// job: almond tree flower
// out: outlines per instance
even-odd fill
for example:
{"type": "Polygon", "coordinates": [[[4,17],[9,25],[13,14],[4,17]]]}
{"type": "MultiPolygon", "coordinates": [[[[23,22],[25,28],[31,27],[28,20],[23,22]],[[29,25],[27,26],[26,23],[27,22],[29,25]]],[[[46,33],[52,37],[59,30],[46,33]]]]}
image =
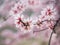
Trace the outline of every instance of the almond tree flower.
{"type": "Polygon", "coordinates": [[[40,13],[45,16],[44,20],[45,19],[51,20],[49,19],[57,20],[58,16],[57,17],[58,12],[56,8],[53,4],[49,4],[51,5],[47,5],[47,7],[43,9],[44,10],[40,13]]]}
{"type": "Polygon", "coordinates": [[[42,30],[49,27],[46,26],[47,23],[45,22],[48,20],[43,20],[43,16],[41,15],[39,15],[33,19],[36,19],[32,21],[34,26],[36,26],[36,28],[40,29],[38,30],[42,30]],[[46,24],[45,25],[45,23],[46,23],[46,24]]]}
{"type": "Polygon", "coordinates": [[[40,4],[40,0],[28,0],[28,2],[27,2],[29,7],[34,8],[39,6],[40,4]]]}
{"type": "Polygon", "coordinates": [[[9,14],[13,16],[17,16],[17,14],[20,14],[25,10],[26,6],[21,3],[17,2],[19,3],[16,3],[12,9],[10,10],[9,14]]]}
{"type": "Polygon", "coordinates": [[[22,29],[20,30],[24,32],[24,33],[32,30],[33,26],[32,28],[32,20],[29,19],[31,18],[24,19],[24,16],[22,14],[20,18],[20,16],[15,17],[16,20],[15,21],[16,27],[22,29]]]}
{"type": "Polygon", "coordinates": [[[17,28],[18,27],[19,28],[20,23],[21,25],[21,20],[25,19],[24,18],[24,16],[22,14],[21,17],[19,14],[13,18],[16,20],[14,20],[17,28]]]}
{"type": "Polygon", "coordinates": [[[44,17],[43,20],[47,20],[46,25],[48,25],[49,28],[50,26],[51,30],[54,26],[56,22],[57,19],[58,21],[58,12],[55,6],[53,5],[55,4],[49,4],[51,5],[47,5],[47,7],[43,9],[43,11],[41,13],[43,16],[44,17]],[[55,20],[55,21],[54,22],[54,20],[55,20]],[[48,23],[50,24],[47,24],[48,23]]]}
{"type": "Polygon", "coordinates": [[[40,28],[42,24],[41,20],[42,21],[39,17],[40,16],[36,17],[33,21],[33,24],[38,28],[40,28]]]}

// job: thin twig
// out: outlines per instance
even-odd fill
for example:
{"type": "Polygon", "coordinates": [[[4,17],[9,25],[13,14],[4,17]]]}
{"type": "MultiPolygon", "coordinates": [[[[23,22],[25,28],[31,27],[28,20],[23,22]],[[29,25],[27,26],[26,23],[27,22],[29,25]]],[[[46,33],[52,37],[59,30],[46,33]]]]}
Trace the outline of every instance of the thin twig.
{"type": "Polygon", "coordinates": [[[52,44],[51,43],[52,36],[54,32],[52,30],[49,40],[48,45],[52,44]]]}
{"type": "Polygon", "coordinates": [[[33,31],[33,33],[38,32],[44,31],[49,28],[46,28],[41,30],[35,31],[33,31]]]}

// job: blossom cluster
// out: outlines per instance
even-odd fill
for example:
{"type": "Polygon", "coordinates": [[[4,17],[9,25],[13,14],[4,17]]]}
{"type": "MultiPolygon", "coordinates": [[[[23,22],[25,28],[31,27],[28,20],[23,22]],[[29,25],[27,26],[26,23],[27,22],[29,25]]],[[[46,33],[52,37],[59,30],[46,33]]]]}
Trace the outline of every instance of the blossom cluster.
{"type": "Polygon", "coordinates": [[[33,14],[29,16],[28,14],[23,14],[24,12],[27,13],[25,12],[29,13],[31,12],[26,10],[26,9],[30,10],[29,9],[33,11],[33,9],[39,7],[40,3],[40,1],[33,0],[29,0],[25,1],[21,1],[16,3],[9,13],[11,15],[12,15],[15,20],[15,22],[14,22],[17,28],[18,28],[25,33],[28,32],[33,31],[33,29],[36,25],[36,29],[37,28],[41,30],[43,30],[45,28],[52,29],[55,24],[56,21],[58,16],[57,15],[58,13],[56,8],[54,4],[48,4],[47,6],[43,7],[40,13],[42,14],[36,15],[33,13],[33,14]]]}

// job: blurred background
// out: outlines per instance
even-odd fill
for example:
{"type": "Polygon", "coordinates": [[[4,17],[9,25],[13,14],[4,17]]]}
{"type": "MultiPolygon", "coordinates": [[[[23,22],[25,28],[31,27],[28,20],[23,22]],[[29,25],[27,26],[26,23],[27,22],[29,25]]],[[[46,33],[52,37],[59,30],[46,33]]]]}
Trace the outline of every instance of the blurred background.
{"type": "MultiPolygon", "coordinates": [[[[14,24],[14,18],[12,16],[9,15],[9,12],[11,10],[11,8],[13,8],[15,3],[19,2],[20,0],[0,0],[0,45],[48,45],[49,42],[49,38],[50,38],[51,32],[53,31],[49,29],[39,32],[32,33],[31,31],[30,33],[26,33],[25,35],[23,32],[19,31],[19,29],[16,28],[15,24],[14,24]]],[[[53,33],[53,35],[52,34],[51,45],[60,45],[60,21],[57,24],[55,28],[56,33],[53,33]]],[[[54,3],[56,6],[58,11],[58,15],[60,15],[60,0],[40,0],[42,4],[41,5],[43,6],[41,8],[46,5],[48,4],[51,4],[54,3]],[[44,5],[43,4],[44,4],[44,5]]],[[[31,15],[33,13],[31,9],[26,9],[26,11],[25,12],[23,12],[23,14],[31,15]],[[29,13],[29,12],[31,12],[29,13]]],[[[40,14],[40,11],[41,9],[40,10],[37,10],[37,11],[34,9],[34,11],[36,11],[36,13],[35,14],[40,14]]],[[[35,30],[38,30],[38,29],[35,29],[35,30]]],[[[22,0],[23,2],[24,0],[22,0]]],[[[25,0],[26,1],[26,0],[25,0]]]]}

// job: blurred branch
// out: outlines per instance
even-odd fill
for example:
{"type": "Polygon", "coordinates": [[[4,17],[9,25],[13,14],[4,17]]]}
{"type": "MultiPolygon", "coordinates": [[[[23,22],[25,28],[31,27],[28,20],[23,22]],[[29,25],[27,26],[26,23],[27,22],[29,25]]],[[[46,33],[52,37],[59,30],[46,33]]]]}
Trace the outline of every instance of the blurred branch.
{"type": "Polygon", "coordinates": [[[45,31],[49,28],[46,28],[41,30],[35,31],[33,31],[33,33],[38,32],[45,31]]]}
{"type": "Polygon", "coordinates": [[[56,28],[60,20],[60,17],[56,22],[56,23],[53,28],[53,30],[50,36],[48,45],[52,44],[51,43],[51,40],[53,33],[56,33],[55,27],[56,28]]]}
{"type": "Polygon", "coordinates": [[[48,45],[52,44],[51,43],[52,36],[54,32],[52,30],[49,40],[48,45]]]}

